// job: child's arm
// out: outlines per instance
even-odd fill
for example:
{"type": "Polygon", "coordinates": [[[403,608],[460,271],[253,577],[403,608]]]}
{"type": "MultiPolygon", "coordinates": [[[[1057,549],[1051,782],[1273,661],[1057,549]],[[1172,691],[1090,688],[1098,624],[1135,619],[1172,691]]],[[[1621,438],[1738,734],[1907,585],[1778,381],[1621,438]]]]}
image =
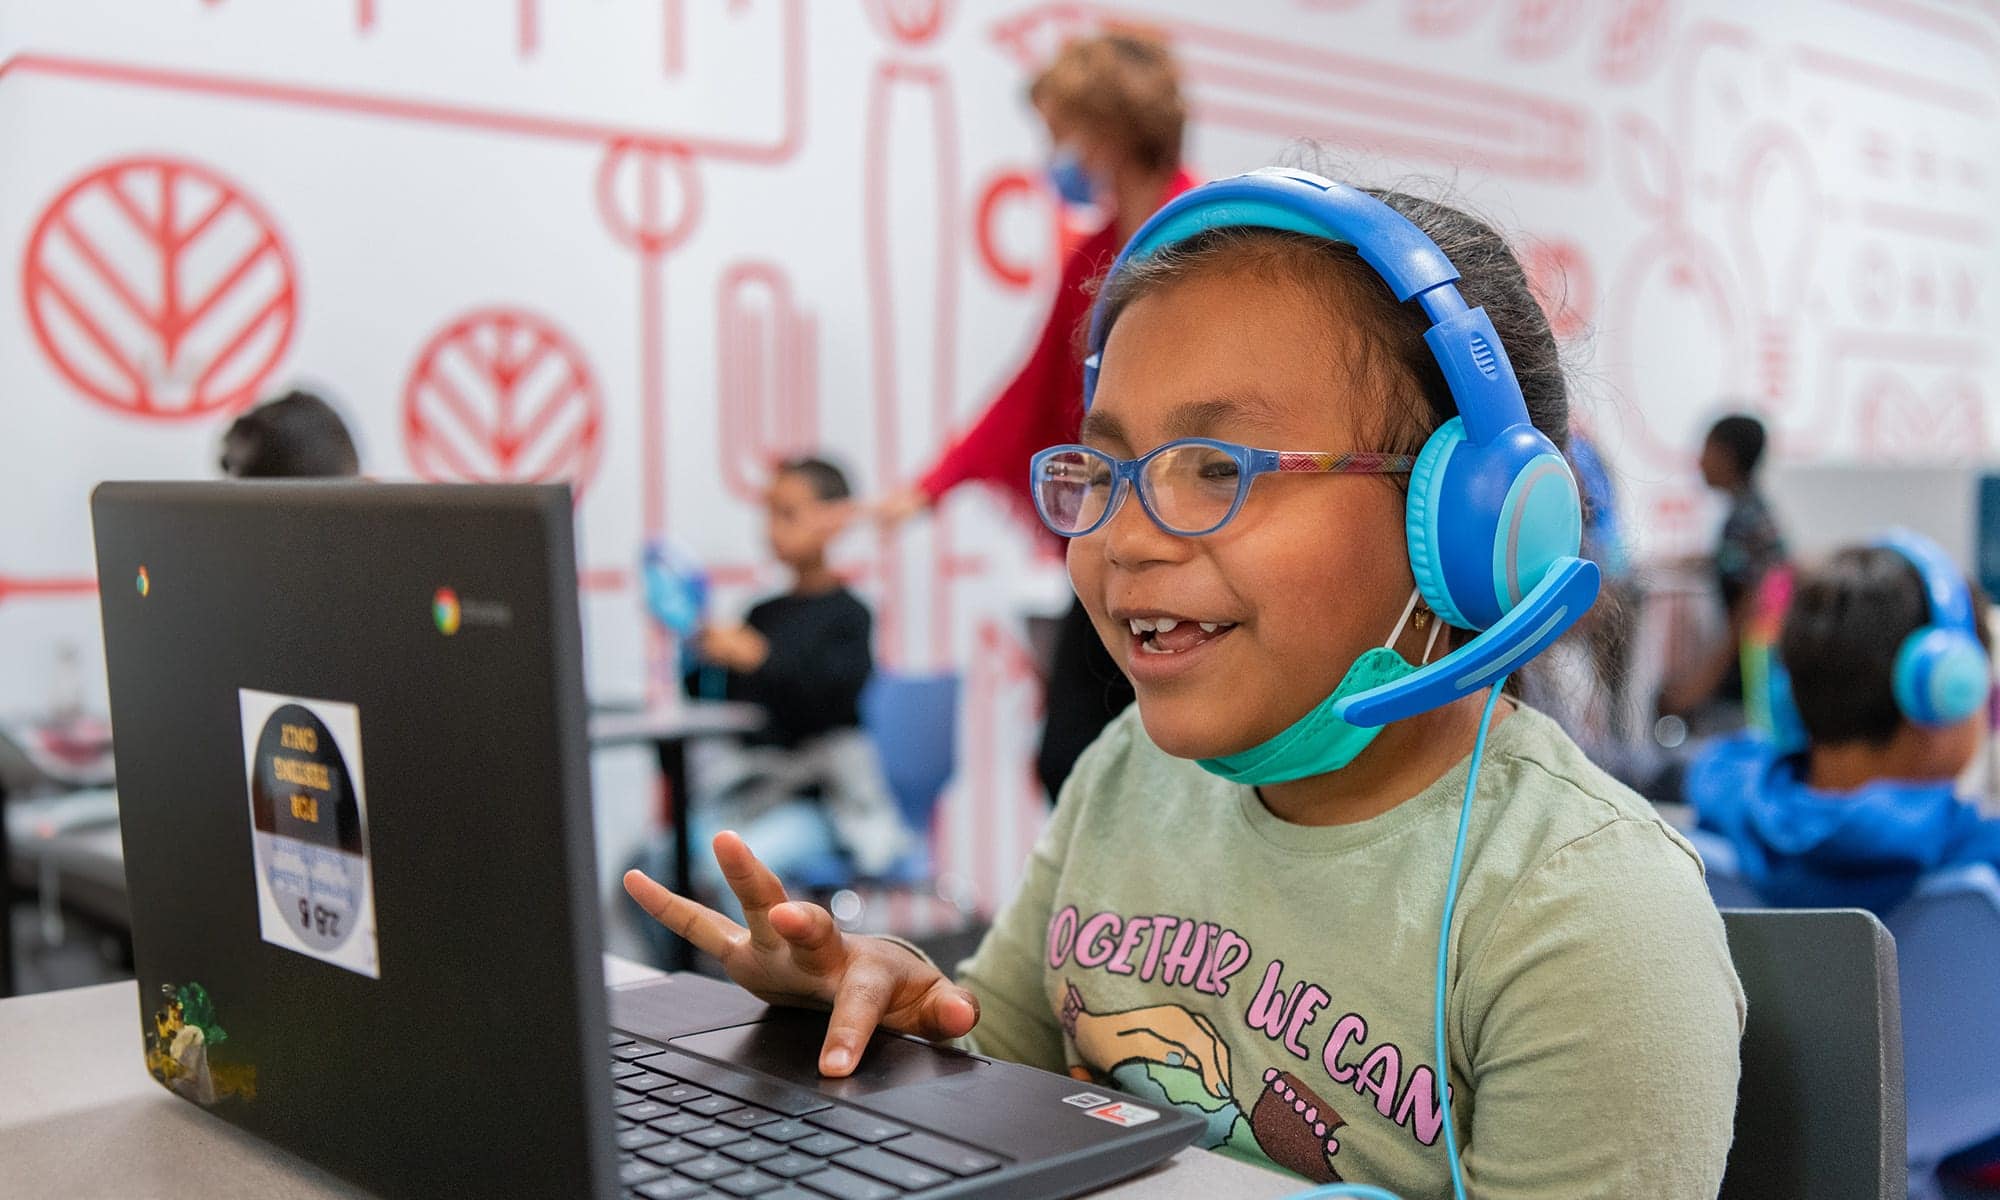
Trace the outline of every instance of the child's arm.
{"type": "Polygon", "coordinates": [[[1457,1035],[1472,1051],[1476,1096],[1464,1161],[1481,1200],[1587,1200],[1594,1197],[1711,1198],[1716,1194],[1732,1132],[1744,1007],[1720,924],[1695,862],[1683,852],[1662,853],[1664,835],[1649,823],[1630,819],[1613,822],[1566,846],[1521,879],[1500,916],[1461,969],[1470,989],[1457,1035]]]}

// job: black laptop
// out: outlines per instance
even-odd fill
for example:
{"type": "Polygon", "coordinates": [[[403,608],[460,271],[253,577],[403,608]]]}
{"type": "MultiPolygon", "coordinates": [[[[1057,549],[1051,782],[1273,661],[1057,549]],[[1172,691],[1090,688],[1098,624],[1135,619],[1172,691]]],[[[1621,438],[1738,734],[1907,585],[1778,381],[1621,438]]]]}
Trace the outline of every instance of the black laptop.
{"type": "Polygon", "coordinates": [[[1190,1143],[1200,1123],[1186,1115],[1091,1092],[1069,1078],[882,1034],[851,1080],[822,1081],[814,1068],[825,1016],[764,1006],[734,987],[690,974],[604,990],[570,495],[559,487],[447,487],[345,483],[103,484],[92,500],[146,1065],[164,1086],[242,1128],[386,1197],[760,1197],[783,1200],[1071,1196],[1134,1174],[1190,1143]]]}

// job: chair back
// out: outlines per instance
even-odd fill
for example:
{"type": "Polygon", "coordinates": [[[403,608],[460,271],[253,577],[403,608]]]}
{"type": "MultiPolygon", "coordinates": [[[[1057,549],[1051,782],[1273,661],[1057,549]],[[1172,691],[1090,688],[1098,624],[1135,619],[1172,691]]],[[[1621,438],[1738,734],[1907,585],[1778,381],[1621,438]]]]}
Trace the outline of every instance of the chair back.
{"type": "Polygon", "coordinates": [[[955,674],[908,676],[878,671],[872,676],[860,699],[862,722],[876,746],[887,781],[907,825],[920,836],[928,835],[940,796],[955,772],[960,677],[955,674]]]}
{"type": "Polygon", "coordinates": [[[1718,1200],[1768,1200],[1773,1197],[1811,1197],[1815,1200],[1886,1200],[1906,1196],[1905,1103],[1896,943],[1882,923],[1864,910],[1727,909],[1722,912],[1731,954],[1748,1001],[1734,1139],[1718,1200]]]}
{"type": "Polygon", "coordinates": [[[1995,991],[2000,985],[2000,874],[1988,864],[1943,869],[1927,876],[1908,899],[1888,913],[1885,923],[1896,938],[1902,994],[1906,999],[1903,1045],[1908,1084],[1909,1142],[1913,1194],[1926,1183],[1941,1158],[2000,1133],[2000,1019],[1996,1019],[1995,991]]]}

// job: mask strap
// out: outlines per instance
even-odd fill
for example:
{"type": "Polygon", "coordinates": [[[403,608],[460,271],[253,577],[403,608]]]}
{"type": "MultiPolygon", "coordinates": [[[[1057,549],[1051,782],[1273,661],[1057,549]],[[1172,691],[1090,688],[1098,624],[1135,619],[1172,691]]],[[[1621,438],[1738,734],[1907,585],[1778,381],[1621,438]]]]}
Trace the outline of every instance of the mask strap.
{"type": "Polygon", "coordinates": [[[1420,597],[1420,589],[1413,588],[1411,595],[1396,625],[1384,644],[1384,648],[1393,649],[1403,634],[1414,612],[1420,597]]]}

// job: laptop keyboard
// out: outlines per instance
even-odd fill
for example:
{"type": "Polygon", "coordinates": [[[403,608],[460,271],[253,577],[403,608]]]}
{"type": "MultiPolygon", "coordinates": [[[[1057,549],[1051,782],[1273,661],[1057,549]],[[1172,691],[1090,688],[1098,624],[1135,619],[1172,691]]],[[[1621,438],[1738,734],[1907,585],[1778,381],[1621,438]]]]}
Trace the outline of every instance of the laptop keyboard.
{"type": "Polygon", "coordinates": [[[614,1033],[609,1035],[619,1171],[627,1200],[687,1200],[698,1197],[756,1197],[760,1200],[889,1200],[926,1194],[1003,1166],[999,1158],[857,1109],[833,1104],[814,1092],[614,1033]]]}

